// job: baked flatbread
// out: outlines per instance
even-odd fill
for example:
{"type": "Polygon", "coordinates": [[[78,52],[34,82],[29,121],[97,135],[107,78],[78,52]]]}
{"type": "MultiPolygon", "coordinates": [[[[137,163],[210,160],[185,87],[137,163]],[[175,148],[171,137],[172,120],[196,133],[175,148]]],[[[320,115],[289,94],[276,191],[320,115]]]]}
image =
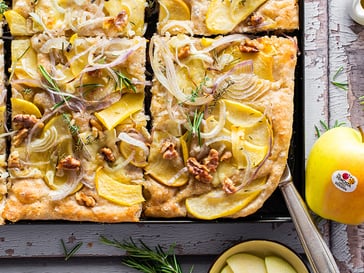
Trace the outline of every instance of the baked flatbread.
{"type": "Polygon", "coordinates": [[[158,28],[159,33],[163,35],[167,33],[175,34],[180,33],[188,33],[194,35],[203,35],[208,36],[212,35],[238,33],[255,33],[271,31],[290,32],[299,28],[299,23],[298,0],[234,0],[230,1],[220,0],[159,0],[160,8],[158,28]]]}
{"type": "Polygon", "coordinates": [[[76,33],[81,36],[105,36],[112,37],[121,36],[125,37],[142,36],[144,33],[144,12],[146,4],[145,0],[110,0],[106,1],[100,0],[93,1],[85,0],[39,0],[35,1],[31,0],[14,0],[12,9],[4,13],[13,36],[30,36],[37,33],[46,33],[54,37],[68,35],[72,33],[76,33]]]}
{"type": "Polygon", "coordinates": [[[15,134],[12,138],[8,166],[10,187],[3,214],[4,218],[14,222],[23,219],[57,219],[106,222],[138,221],[144,199],[142,193],[143,167],[146,163],[147,149],[149,134],[146,129],[147,117],[144,113],[145,57],[146,42],[144,38],[80,38],[76,36],[51,38],[44,33],[28,39],[12,40],[12,72],[11,76],[12,98],[12,128],[15,134]]]}
{"type": "Polygon", "coordinates": [[[213,219],[223,217],[240,217],[254,213],[274,191],[285,168],[292,130],[294,81],[297,47],[295,38],[265,37],[250,39],[246,36],[236,34],[215,39],[203,38],[193,38],[183,35],[171,37],[154,36],[151,41],[151,63],[155,77],[153,81],[151,111],[153,123],[151,148],[146,173],[145,189],[147,198],[144,210],[145,216],[160,217],[183,217],[187,216],[205,219],[213,219]]]}

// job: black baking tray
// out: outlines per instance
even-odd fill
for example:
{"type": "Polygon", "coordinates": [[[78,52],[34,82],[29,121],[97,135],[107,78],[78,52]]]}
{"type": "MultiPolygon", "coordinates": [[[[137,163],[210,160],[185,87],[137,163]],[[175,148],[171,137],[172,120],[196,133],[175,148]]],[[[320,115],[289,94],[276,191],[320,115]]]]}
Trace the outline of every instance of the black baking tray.
{"type": "MultiPolygon", "coordinates": [[[[304,197],[305,166],[304,125],[304,53],[304,0],[298,0],[299,7],[300,29],[289,34],[288,36],[297,38],[299,52],[295,74],[294,110],[293,131],[289,153],[288,162],[292,175],[294,183],[299,193],[304,197]]],[[[213,223],[218,222],[281,222],[292,221],[283,197],[278,187],[264,204],[262,208],[250,216],[236,219],[219,219],[207,222],[213,223]]],[[[207,221],[196,220],[188,218],[169,219],[151,218],[145,218],[140,221],[146,223],[190,223],[206,222],[207,221]]],[[[4,44],[6,60],[5,66],[7,70],[10,66],[10,55],[11,39],[9,30],[5,26],[4,31],[4,44]]],[[[71,224],[80,222],[64,221],[24,221],[16,222],[16,224],[27,224],[32,223],[41,224],[55,223],[71,224]]],[[[146,35],[148,38],[148,31],[150,34],[155,32],[155,24],[153,29],[148,29],[146,35]]],[[[155,20],[157,15],[154,13],[149,16],[155,20]]],[[[277,35],[281,33],[266,33],[277,35]]],[[[287,34],[282,34],[282,36],[287,36],[287,34]]]]}

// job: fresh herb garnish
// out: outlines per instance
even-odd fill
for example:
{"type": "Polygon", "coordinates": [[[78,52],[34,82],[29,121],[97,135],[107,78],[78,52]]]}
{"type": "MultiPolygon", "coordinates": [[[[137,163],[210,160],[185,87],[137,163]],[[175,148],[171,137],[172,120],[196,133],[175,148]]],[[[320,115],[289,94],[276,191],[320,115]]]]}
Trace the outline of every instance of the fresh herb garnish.
{"type": "Polygon", "coordinates": [[[130,90],[131,90],[136,93],[136,87],[128,77],[121,72],[119,71],[114,71],[118,77],[117,84],[116,82],[116,87],[121,90],[125,87],[130,90]]]}
{"type": "Polygon", "coordinates": [[[62,238],[61,240],[61,244],[64,252],[65,258],[64,258],[66,262],[69,258],[70,258],[80,249],[83,244],[82,242],[77,243],[72,249],[68,250],[66,247],[65,243],[62,238]]]}
{"type": "MultiPolygon", "coordinates": [[[[171,245],[167,251],[165,252],[161,246],[159,245],[153,249],[149,248],[141,239],[138,246],[131,238],[130,242],[126,241],[121,242],[114,239],[111,240],[101,235],[100,240],[103,244],[115,247],[126,251],[128,255],[123,258],[123,264],[127,266],[138,270],[145,273],[154,273],[158,272],[169,273],[182,273],[182,270],[174,252],[175,245],[171,245]]],[[[192,267],[189,272],[191,273],[193,269],[192,267]]]]}
{"type": "Polygon", "coordinates": [[[190,129],[189,132],[188,139],[192,139],[190,138],[193,137],[197,136],[199,145],[201,146],[202,144],[200,128],[203,119],[204,113],[202,112],[198,112],[196,108],[192,121],[188,116],[188,121],[190,129]]]}
{"type": "Polygon", "coordinates": [[[337,79],[342,72],[343,72],[344,68],[341,66],[336,72],[334,75],[332,80],[331,83],[337,87],[346,91],[348,90],[348,83],[346,82],[341,82],[337,81],[337,79]]]}
{"type": "Polygon", "coordinates": [[[9,9],[8,5],[3,1],[1,1],[0,4],[0,14],[2,14],[9,9]]]}
{"type": "Polygon", "coordinates": [[[71,114],[63,113],[62,116],[63,119],[67,125],[69,129],[72,136],[77,137],[78,137],[79,133],[79,126],[73,123],[71,118],[71,114]]]}
{"type": "Polygon", "coordinates": [[[340,127],[345,125],[345,122],[338,122],[340,121],[336,120],[333,126],[331,127],[323,121],[321,120],[319,121],[322,128],[323,129],[319,129],[318,126],[314,125],[317,137],[319,137],[323,134],[322,133],[327,131],[333,128],[340,127]]]}
{"type": "MultiPolygon", "coordinates": [[[[54,81],[52,77],[42,65],[39,65],[39,69],[43,77],[47,82],[48,83],[47,88],[48,88],[53,91],[60,93],[62,92],[60,88],[56,82],[54,81]]],[[[53,104],[52,110],[54,110],[56,109],[65,103],[67,103],[71,98],[71,96],[65,96],[61,94],[62,100],[54,105],[53,104]]]]}
{"type": "Polygon", "coordinates": [[[195,102],[197,97],[200,95],[203,90],[203,87],[206,86],[206,83],[209,79],[208,75],[207,77],[206,75],[202,81],[201,81],[199,85],[195,86],[197,87],[191,91],[190,101],[193,102],[195,102]]]}

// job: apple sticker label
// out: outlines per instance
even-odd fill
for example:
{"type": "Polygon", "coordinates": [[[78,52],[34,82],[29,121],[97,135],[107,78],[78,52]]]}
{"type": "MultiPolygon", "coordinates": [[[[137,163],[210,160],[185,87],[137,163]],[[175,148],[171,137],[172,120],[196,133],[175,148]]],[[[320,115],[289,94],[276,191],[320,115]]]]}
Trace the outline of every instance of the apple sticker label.
{"type": "Polygon", "coordinates": [[[332,181],[335,187],[344,192],[351,192],[355,191],[356,188],[358,183],[358,179],[354,176],[348,171],[344,170],[337,170],[339,171],[335,171],[332,175],[332,181]]]}

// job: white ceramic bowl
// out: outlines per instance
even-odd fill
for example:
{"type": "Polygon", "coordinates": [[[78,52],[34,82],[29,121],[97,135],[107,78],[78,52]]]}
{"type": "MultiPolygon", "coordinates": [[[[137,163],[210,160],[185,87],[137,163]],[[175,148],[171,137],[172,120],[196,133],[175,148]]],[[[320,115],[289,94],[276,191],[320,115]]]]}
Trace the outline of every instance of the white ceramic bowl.
{"type": "Polygon", "coordinates": [[[298,273],[309,273],[308,268],[302,260],[294,251],[280,243],[274,241],[264,240],[250,240],[238,244],[228,249],[221,254],[214,263],[210,269],[208,273],[219,273],[226,264],[226,259],[234,254],[243,252],[248,253],[264,258],[265,256],[272,255],[280,257],[287,261],[298,273]]]}

